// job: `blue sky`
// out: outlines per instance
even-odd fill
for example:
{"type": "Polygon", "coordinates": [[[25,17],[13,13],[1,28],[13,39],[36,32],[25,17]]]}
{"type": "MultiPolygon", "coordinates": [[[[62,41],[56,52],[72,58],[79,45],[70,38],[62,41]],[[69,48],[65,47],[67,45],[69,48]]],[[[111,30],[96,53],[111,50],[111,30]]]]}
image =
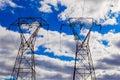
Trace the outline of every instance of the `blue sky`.
{"type": "MultiPolygon", "coordinates": [[[[112,80],[118,80],[120,77],[119,78],[120,72],[120,62],[118,61],[120,57],[120,50],[119,52],[120,44],[120,38],[119,40],[120,32],[120,0],[85,0],[85,5],[83,5],[83,0],[73,0],[69,1],[65,0],[3,0],[5,1],[0,0],[0,45],[4,45],[0,47],[0,57],[6,57],[7,54],[7,58],[1,58],[0,61],[0,68],[2,68],[0,71],[0,79],[2,80],[6,80],[9,78],[11,69],[12,69],[19,45],[19,35],[18,31],[15,31],[15,29],[11,30],[10,31],[6,30],[12,22],[13,22],[19,17],[42,17],[50,25],[49,32],[47,32],[47,28],[45,27],[41,29],[38,35],[35,48],[36,56],[36,61],[38,62],[37,69],[39,69],[38,66],[40,67],[40,70],[42,70],[43,74],[38,72],[40,76],[39,76],[38,80],[41,79],[45,80],[50,78],[53,80],[72,80],[72,72],[74,59],[75,43],[71,31],[69,27],[64,27],[62,31],[62,34],[60,34],[60,25],[66,23],[69,18],[74,17],[90,17],[94,18],[94,22],[95,24],[99,24],[103,25],[101,31],[98,26],[94,26],[92,30],[91,35],[90,42],[91,50],[96,71],[97,80],[109,80],[110,76],[112,80]],[[60,44],[60,36],[61,36],[61,44],[60,44]],[[62,45],[61,51],[60,49],[60,45],[61,45],[62,45]],[[84,6],[84,10],[83,12],[83,8],[84,6]],[[47,63],[47,65],[44,64],[47,63]],[[9,63],[7,62],[10,61],[9,63]]],[[[29,35],[30,34],[25,34],[25,36],[29,35]]]]}

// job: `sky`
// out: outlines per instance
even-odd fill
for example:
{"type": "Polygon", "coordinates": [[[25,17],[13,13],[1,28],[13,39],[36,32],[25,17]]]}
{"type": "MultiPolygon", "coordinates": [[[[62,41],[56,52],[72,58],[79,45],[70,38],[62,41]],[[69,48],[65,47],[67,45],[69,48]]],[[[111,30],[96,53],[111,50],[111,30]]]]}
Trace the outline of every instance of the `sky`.
{"type": "MultiPolygon", "coordinates": [[[[14,65],[15,59],[17,55],[20,43],[19,31],[15,30],[15,28],[12,30],[7,30],[10,24],[14,22],[18,17],[42,17],[50,26],[49,31],[47,31],[47,28],[41,28],[38,34],[35,45],[35,58],[36,64],[37,80],[72,80],[75,51],[75,44],[74,37],[71,33],[71,32],[70,28],[63,28],[63,30],[61,34],[60,33],[60,28],[61,24],[66,23],[69,18],[74,17],[78,17],[76,18],[83,17],[89,17],[94,19],[94,23],[103,25],[101,30],[100,31],[98,26],[94,26],[91,32],[90,40],[89,43],[92,56],[95,69],[96,75],[97,80],[119,80],[120,78],[120,59],[119,61],[120,55],[120,23],[120,0],[84,0],[71,0],[0,0],[0,80],[9,80],[12,69],[14,65]],[[60,37],[61,35],[61,39],[60,41],[60,37]]],[[[25,33],[24,36],[28,36],[31,34],[25,33]]],[[[83,31],[83,35],[85,32],[87,31],[83,31]]],[[[28,56],[31,54],[27,54],[28,56]]]]}

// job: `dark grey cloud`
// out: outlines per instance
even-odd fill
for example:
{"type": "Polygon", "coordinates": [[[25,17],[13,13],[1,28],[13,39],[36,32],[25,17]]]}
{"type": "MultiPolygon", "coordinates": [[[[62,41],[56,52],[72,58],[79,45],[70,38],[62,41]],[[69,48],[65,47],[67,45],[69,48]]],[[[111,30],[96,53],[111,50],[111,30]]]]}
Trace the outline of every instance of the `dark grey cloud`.
{"type": "Polygon", "coordinates": [[[97,80],[120,80],[120,74],[115,74],[111,75],[107,74],[101,77],[97,78],[97,80]]]}
{"type": "Polygon", "coordinates": [[[116,44],[115,42],[115,46],[119,48],[120,48],[120,42],[119,40],[116,44]]]}
{"type": "Polygon", "coordinates": [[[76,45],[75,47],[76,43],[74,42],[62,41],[64,42],[64,46],[68,48],[73,52],[75,52],[75,51],[76,45]]]}
{"type": "Polygon", "coordinates": [[[120,54],[116,55],[118,54],[114,55],[111,55],[111,58],[105,58],[98,61],[108,64],[106,65],[115,66],[119,66],[120,68],[120,54]]]}
{"type": "Polygon", "coordinates": [[[95,69],[103,69],[101,70],[113,69],[117,67],[119,70],[120,66],[120,59],[119,61],[120,57],[120,54],[116,54],[114,55],[110,55],[112,56],[108,58],[104,58],[97,61],[97,66],[96,64],[95,69]]]}
{"type": "MultiPolygon", "coordinates": [[[[120,57],[120,54],[117,55],[117,54],[113,55],[110,55],[112,56],[108,58],[104,58],[100,60],[98,60],[96,67],[95,65],[95,70],[103,70],[107,72],[109,71],[117,68],[119,71],[120,67],[120,59],[119,61],[120,57]]],[[[107,73],[103,75],[102,76],[102,77],[97,76],[97,80],[119,80],[120,78],[120,74],[114,74],[111,75],[107,73]]],[[[112,72],[114,73],[114,71],[112,72]]]]}
{"type": "Polygon", "coordinates": [[[10,75],[12,71],[12,66],[9,66],[4,63],[5,62],[0,62],[0,70],[1,68],[0,72],[0,76],[10,76],[10,75]]]}
{"type": "Polygon", "coordinates": [[[68,74],[72,74],[73,72],[73,66],[64,65],[62,66],[56,65],[59,64],[58,62],[57,64],[49,61],[45,61],[41,60],[40,62],[40,60],[36,60],[36,66],[40,66],[38,67],[49,70],[56,71],[68,74]]]}
{"type": "MultiPolygon", "coordinates": [[[[45,80],[69,80],[72,79],[73,69],[73,67],[66,65],[62,65],[64,66],[57,65],[60,63],[57,63],[57,64],[50,61],[38,60],[36,60],[36,67],[40,67],[38,68],[43,69],[48,71],[59,72],[65,74],[63,73],[71,75],[70,78],[68,75],[67,79],[64,77],[63,76],[63,75],[58,73],[57,75],[57,73],[54,75],[48,74],[50,75],[43,75],[46,77],[42,78],[41,76],[36,76],[40,78],[38,80],[40,79],[45,80]]],[[[7,64],[10,62],[7,63],[3,61],[1,61],[0,64],[0,70],[1,68],[0,73],[0,77],[4,76],[8,77],[6,76],[11,76],[9,75],[13,72],[12,71],[14,64],[10,66],[10,65],[7,64]]],[[[36,69],[36,70],[40,71],[37,69],[36,69]]],[[[39,71],[38,73],[40,73],[39,71]]],[[[14,63],[14,60],[13,61],[14,63]]]]}
{"type": "Polygon", "coordinates": [[[39,78],[36,80],[72,80],[72,76],[65,78],[61,75],[59,74],[57,74],[53,76],[48,75],[43,78],[39,78]]]}
{"type": "Polygon", "coordinates": [[[7,36],[0,37],[0,54],[8,54],[17,49],[18,49],[19,45],[18,45],[20,41],[19,42],[19,38],[18,40],[15,36],[11,35],[5,35],[7,36]],[[13,38],[14,38],[14,39],[13,40],[13,38]]]}
{"type": "Polygon", "coordinates": [[[95,66],[95,70],[99,69],[103,70],[107,70],[112,68],[114,68],[109,65],[107,65],[101,62],[97,62],[99,63],[95,66]]]}

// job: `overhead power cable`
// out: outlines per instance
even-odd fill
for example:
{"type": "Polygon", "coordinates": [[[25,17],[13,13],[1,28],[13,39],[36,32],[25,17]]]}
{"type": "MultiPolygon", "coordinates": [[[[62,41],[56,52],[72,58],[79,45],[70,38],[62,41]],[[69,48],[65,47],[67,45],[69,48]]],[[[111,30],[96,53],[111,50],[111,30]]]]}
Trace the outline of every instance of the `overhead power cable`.
{"type": "Polygon", "coordinates": [[[83,2],[82,13],[82,17],[83,17],[85,6],[85,0],[83,2]]]}

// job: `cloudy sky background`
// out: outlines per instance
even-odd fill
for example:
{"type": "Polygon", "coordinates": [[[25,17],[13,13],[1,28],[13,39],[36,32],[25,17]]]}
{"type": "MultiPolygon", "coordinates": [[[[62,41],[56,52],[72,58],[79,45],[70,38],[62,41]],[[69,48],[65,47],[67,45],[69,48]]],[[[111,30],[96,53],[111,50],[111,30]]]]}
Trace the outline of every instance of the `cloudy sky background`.
{"type": "MultiPolygon", "coordinates": [[[[0,80],[7,80],[10,76],[18,50],[20,41],[19,34],[19,32],[11,30],[11,31],[6,30],[6,29],[9,25],[11,23],[19,17],[29,17],[27,16],[37,17],[42,16],[50,25],[50,30],[48,31],[47,32],[46,28],[41,28],[38,35],[35,47],[36,56],[36,63],[37,79],[48,80],[72,80],[73,70],[74,58],[75,46],[74,37],[70,34],[70,30],[65,30],[64,28],[64,32],[61,35],[61,42],[62,48],[60,48],[60,32],[59,30],[62,23],[67,21],[68,18],[73,17],[90,17],[94,18],[94,22],[102,25],[102,30],[100,31],[98,27],[94,27],[91,33],[90,43],[90,47],[94,63],[97,80],[119,80],[120,78],[120,49],[119,51],[120,45],[120,0],[85,0],[85,4],[83,0],[0,0],[0,80]]],[[[30,34],[26,34],[24,35],[28,35],[30,34]]]]}

